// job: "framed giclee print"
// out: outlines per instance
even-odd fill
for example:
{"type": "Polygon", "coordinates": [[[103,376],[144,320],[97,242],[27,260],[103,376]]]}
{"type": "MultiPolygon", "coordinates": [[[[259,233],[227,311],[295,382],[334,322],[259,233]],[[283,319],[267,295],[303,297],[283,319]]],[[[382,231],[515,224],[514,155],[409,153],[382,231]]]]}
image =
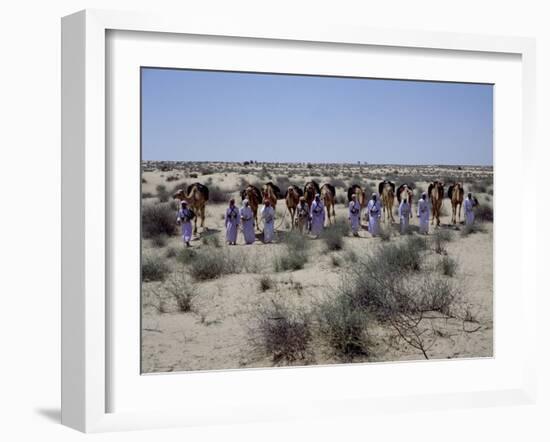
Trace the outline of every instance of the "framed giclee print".
{"type": "Polygon", "coordinates": [[[535,247],[534,232],[527,228],[527,208],[536,197],[506,184],[529,174],[533,150],[534,43],[529,39],[309,26],[299,29],[233,23],[218,27],[205,22],[88,10],[63,19],[63,363],[62,422],[83,431],[360,415],[376,410],[480,406],[532,401],[533,388],[534,280],[528,260],[535,247]],[[512,201],[515,216],[503,215],[512,201]]]}

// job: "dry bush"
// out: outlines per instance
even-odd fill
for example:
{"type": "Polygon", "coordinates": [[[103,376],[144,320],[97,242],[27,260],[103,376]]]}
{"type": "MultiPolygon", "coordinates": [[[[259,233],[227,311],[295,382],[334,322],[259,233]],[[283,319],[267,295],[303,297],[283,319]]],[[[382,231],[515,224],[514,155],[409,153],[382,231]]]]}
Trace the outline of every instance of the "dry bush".
{"type": "Polygon", "coordinates": [[[298,232],[288,232],[283,238],[284,247],[282,253],[274,258],[274,263],[275,271],[278,272],[290,270],[293,271],[303,269],[308,260],[308,251],[310,244],[306,236],[301,234],[298,232]]]}
{"type": "Polygon", "coordinates": [[[160,202],[167,202],[170,198],[170,194],[167,190],[166,186],[162,185],[158,185],[156,186],[157,196],[160,202]]]}
{"type": "Polygon", "coordinates": [[[474,212],[476,219],[477,219],[484,222],[493,222],[493,209],[491,206],[484,204],[480,204],[474,208],[474,212]]]}
{"type": "Polygon", "coordinates": [[[265,354],[270,356],[274,363],[292,363],[299,360],[307,361],[311,356],[310,345],[312,337],[311,328],[311,322],[308,314],[298,311],[292,311],[280,304],[273,301],[271,305],[261,310],[252,331],[252,341],[254,346],[265,354]]]}
{"type": "Polygon", "coordinates": [[[158,306],[155,306],[159,312],[164,313],[170,310],[169,306],[175,304],[177,311],[184,312],[188,312],[192,310],[193,306],[193,300],[196,295],[195,289],[183,272],[175,272],[159,287],[149,287],[148,289],[158,301],[158,306]]]}
{"type": "Polygon", "coordinates": [[[272,288],[274,284],[274,282],[268,275],[264,275],[260,278],[259,283],[260,289],[263,293],[264,292],[272,288]]]}
{"type": "Polygon", "coordinates": [[[210,186],[209,189],[209,202],[216,203],[228,203],[232,196],[231,192],[230,192],[223,190],[218,186],[210,186]]]}
{"type": "Polygon", "coordinates": [[[448,256],[444,256],[440,262],[439,262],[438,266],[441,271],[443,275],[449,276],[451,277],[455,275],[458,267],[458,263],[452,258],[448,256]]]}
{"type": "Polygon", "coordinates": [[[142,234],[144,238],[151,238],[165,234],[168,236],[174,235],[176,231],[176,226],[175,222],[176,216],[174,212],[167,203],[161,203],[159,204],[147,204],[142,206],[142,234]]]}
{"type": "Polygon", "coordinates": [[[453,239],[453,235],[451,231],[443,229],[438,229],[435,234],[431,237],[433,249],[437,254],[444,255],[447,253],[445,245],[453,239]]]}
{"type": "Polygon", "coordinates": [[[164,233],[157,236],[153,236],[151,239],[151,243],[153,247],[160,248],[165,247],[167,244],[168,236],[164,233]]]}
{"type": "Polygon", "coordinates": [[[176,252],[176,257],[177,261],[183,264],[188,264],[195,258],[197,254],[196,250],[188,247],[183,247],[185,248],[182,248],[176,252]]]}
{"type": "Polygon", "coordinates": [[[470,225],[467,225],[462,229],[461,234],[463,236],[467,236],[471,234],[479,233],[483,233],[487,231],[486,230],[485,228],[482,224],[476,223],[474,223],[470,225]]]}
{"type": "Polygon", "coordinates": [[[201,239],[202,244],[218,248],[221,247],[221,242],[218,236],[214,234],[207,234],[206,231],[203,235],[201,239]]]}
{"type": "Polygon", "coordinates": [[[170,271],[170,267],[166,263],[160,256],[154,255],[145,254],[142,258],[141,267],[142,281],[146,282],[151,281],[163,281],[167,275],[170,271]]]}
{"type": "Polygon", "coordinates": [[[348,235],[350,230],[349,224],[343,221],[338,221],[324,229],[321,234],[321,237],[325,243],[327,250],[332,251],[340,250],[344,248],[344,237],[348,235]]]}
{"type": "Polygon", "coordinates": [[[317,318],[319,325],[320,334],[327,342],[339,358],[349,361],[359,356],[365,356],[369,354],[368,347],[367,320],[367,314],[365,310],[356,308],[352,300],[347,293],[341,292],[336,298],[325,301],[319,308],[317,312],[317,318]]]}
{"type": "Polygon", "coordinates": [[[219,248],[208,246],[197,251],[195,256],[189,260],[188,266],[191,276],[196,280],[201,281],[213,279],[217,278],[223,275],[245,272],[257,272],[261,267],[261,263],[256,260],[250,261],[245,254],[238,250],[226,248],[219,248]]]}

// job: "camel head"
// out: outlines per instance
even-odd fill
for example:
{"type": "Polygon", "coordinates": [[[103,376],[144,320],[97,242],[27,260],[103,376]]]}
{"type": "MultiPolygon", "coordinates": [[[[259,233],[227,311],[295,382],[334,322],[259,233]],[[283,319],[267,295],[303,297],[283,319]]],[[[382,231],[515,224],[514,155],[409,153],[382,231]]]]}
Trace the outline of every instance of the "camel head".
{"type": "Polygon", "coordinates": [[[183,189],[179,189],[176,193],[172,195],[173,200],[174,199],[183,200],[187,198],[187,196],[184,191],[183,189]]]}

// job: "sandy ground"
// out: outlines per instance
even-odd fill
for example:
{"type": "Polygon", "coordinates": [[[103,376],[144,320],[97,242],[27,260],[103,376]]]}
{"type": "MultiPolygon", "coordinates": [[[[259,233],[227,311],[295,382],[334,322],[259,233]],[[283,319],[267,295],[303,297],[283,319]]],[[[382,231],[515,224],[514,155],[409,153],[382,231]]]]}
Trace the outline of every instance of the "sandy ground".
{"type": "MultiPolygon", "coordinates": [[[[225,369],[274,366],[273,360],[253,346],[251,340],[258,312],[273,300],[297,309],[310,310],[334,293],[343,276],[349,251],[360,253],[372,251],[382,242],[380,238],[372,238],[364,228],[358,238],[346,237],[343,251],[327,252],[322,240],[311,239],[310,258],[302,270],[275,273],[272,269],[274,259],[284,246],[277,243],[264,246],[258,239],[254,245],[246,246],[240,233],[237,246],[229,248],[231,253],[239,253],[249,265],[242,273],[226,275],[213,280],[193,283],[194,296],[192,312],[178,312],[175,303],[166,302],[159,312],[157,294],[162,291],[162,282],[144,282],[142,298],[142,372],[155,372],[225,369]],[[261,291],[259,280],[266,272],[275,283],[266,291],[261,291]],[[335,257],[341,265],[334,266],[335,257]]],[[[453,239],[447,246],[448,255],[458,261],[459,267],[452,281],[461,288],[464,306],[468,306],[480,323],[464,326],[463,321],[449,320],[437,325],[443,332],[428,352],[430,359],[493,356],[493,246],[492,223],[484,223],[485,232],[462,236],[458,227],[450,226],[451,201],[445,198],[440,228],[452,230],[453,239]],[[468,330],[479,326],[479,330],[473,333],[468,330]]],[[[335,166],[326,169],[332,176],[315,176],[318,166],[314,166],[313,176],[297,174],[309,171],[308,167],[281,165],[279,174],[276,167],[269,168],[274,179],[292,171],[290,181],[301,186],[311,177],[321,184],[339,178],[346,182],[346,186],[358,180],[352,176],[361,170],[366,182],[378,183],[377,175],[397,173],[396,183],[400,184],[399,176],[415,177],[416,186],[427,189],[426,180],[451,176],[463,180],[467,192],[471,182],[492,180],[492,168],[460,168],[373,166],[335,166]]],[[[199,165],[186,165],[177,170],[160,170],[151,164],[144,164],[142,190],[145,204],[155,204],[158,185],[164,185],[169,190],[182,181],[189,183],[197,181],[210,185],[216,185],[239,201],[238,192],[242,185],[242,178],[250,182],[271,180],[260,173],[241,175],[241,165],[217,165],[204,163],[199,165]],[[205,167],[217,169],[216,173],[204,175],[197,171],[205,167]],[[185,176],[197,172],[197,178],[185,176]],[[178,176],[168,183],[165,178],[178,176]]],[[[359,362],[410,360],[423,359],[422,353],[396,337],[387,327],[373,322],[368,333],[374,337],[371,355],[353,360],[359,362]]],[[[183,247],[179,235],[170,238],[164,247],[155,247],[150,240],[142,240],[143,253],[167,260],[173,272],[181,271],[183,265],[173,258],[165,258],[167,249],[179,250],[183,247]]],[[[228,206],[224,203],[208,203],[205,227],[208,233],[218,236],[223,248],[228,248],[224,243],[223,214],[228,206]]],[[[328,364],[341,362],[324,342],[318,340],[313,343],[312,358],[296,364],[328,364]]],[[[284,200],[278,200],[276,224],[282,236],[289,227],[284,200]]],[[[481,203],[492,205],[491,186],[483,193],[475,192],[481,203]]],[[[336,207],[336,219],[347,219],[347,207],[340,202],[336,207]]],[[[192,240],[192,247],[198,250],[202,247],[200,227],[199,234],[192,240]]],[[[427,271],[433,271],[431,260],[435,262],[439,255],[426,259],[427,271]]],[[[402,237],[396,235],[391,237],[392,242],[404,241],[402,237]]],[[[345,187],[337,188],[337,194],[345,195],[345,187]]],[[[411,222],[414,227],[419,223],[415,216],[411,222]]]]}

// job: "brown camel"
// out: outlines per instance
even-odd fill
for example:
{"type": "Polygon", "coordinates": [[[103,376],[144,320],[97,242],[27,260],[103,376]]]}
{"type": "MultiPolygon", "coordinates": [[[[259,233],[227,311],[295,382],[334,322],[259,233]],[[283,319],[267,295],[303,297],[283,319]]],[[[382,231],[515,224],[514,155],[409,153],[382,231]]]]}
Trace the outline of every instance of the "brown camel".
{"type": "Polygon", "coordinates": [[[296,211],[300,201],[300,198],[303,194],[302,190],[298,187],[294,185],[290,185],[285,194],[286,205],[291,217],[291,229],[294,229],[296,211]]]}
{"type": "Polygon", "coordinates": [[[201,228],[204,228],[205,212],[205,207],[209,197],[209,192],[208,187],[200,183],[196,182],[188,186],[186,190],[180,188],[172,197],[181,201],[185,199],[188,203],[188,207],[193,210],[196,214],[193,233],[197,234],[197,220],[199,216],[201,219],[201,228]]]}
{"type": "Polygon", "coordinates": [[[347,193],[348,199],[348,203],[351,202],[352,197],[351,199],[352,194],[356,194],[356,200],[360,205],[361,209],[362,208],[366,207],[367,203],[367,199],[365,191],[359,185],[355,184],[354,184],[349,188],[348,189],[347,193]]]}
{"type": "Polygon", "coordinates": [[[410,206],[412,207],[413,195],[412,187],[407,184],[401,184],[398,188],[396,194],[398,203],[400,204],[403,199],[406,199],[410,206]]]}
{"type": "Polygon", "coordinates": [[[263,185],[262,190],[263,200],[268,199],[271,203],[271,205],[275,211],[276,209],[277,200],[281,197],[281,192],[278,186],[271,182],[269,182],[263,185]]]}
{"type": "Polygon", "coordinates": [[[304,187],[304,191],[303,193],[309,208],[311,208],[311,206],[316,194],[320,194],[320,188],[317,182],[313,180],[308,182],[307,182],[304,187]]]}
{"type": "Polygon", "coordinates": [[[393,210],[395,194],[395,185],[392,181],[385,180],[380,182],[378,188],[382,204],[384,217],[384,221],[386,222],[390,219],[392,223],[395,222],[393,214],[393,210]]]}
{"type": "Polygon", "coordinates": [[[460,222],[460,216],[462,205],[464,198],[464,189],[461,183],[458,182],[449,186],[447,193],[448,197],[451,199],[452,209],[452,223],[456,224],[457,222],[456,210],[458,206],[458,222],[460,222]]]}
{"type": "Polygon", "coordinates": [[[435,222],[438,227],[440,224],[440,217],[442,204],[444,196],[444,183],[439,181],[433,181],[428,187],[428,195],[430,199],[432,208],[432,226],[435,222]]]}
{"type": "Polygon", "coordinates": [[[254,186],[249,184],[246,188],[242,190],[240,195],[242,200],[247,199],[249,203],[249,205],[252,210],[255,222],[256,229],[259,229],[257,218],[258,207],[262,200],[262,195],[259,189],[254,186]]]}
{"type": "Polygon", "coordinates": [[[334,210],[336,195],[336,189],[332,184],[326,183],[321,186],[320,192],[321,198],[323,201],[327,212],[328,222],[330,224],[332,224],[331,211],[332,213],[332,217],[336,218],[335,217],[335,210],[334,210]]]}

